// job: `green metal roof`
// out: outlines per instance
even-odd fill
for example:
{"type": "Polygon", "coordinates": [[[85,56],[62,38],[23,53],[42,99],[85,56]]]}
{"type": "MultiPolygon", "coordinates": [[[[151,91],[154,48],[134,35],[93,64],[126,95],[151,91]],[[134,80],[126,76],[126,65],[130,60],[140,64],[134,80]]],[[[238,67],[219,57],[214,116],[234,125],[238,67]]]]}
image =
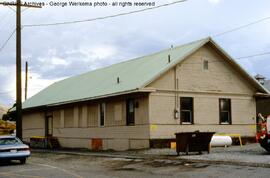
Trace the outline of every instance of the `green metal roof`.
{"type": "Polygon", "coordinates": [[[92,71],[57,82],[49,86],[24,102],[23,105],[23,109],[44,106],[48,106],[87,100],[125,93],[126,92],[137,91],[139,88],[143,88],[179,62],[194,52],[209,41],[214,42],[209,38],[204,39],[187,44],[177,47],[168,49],[154,54],[119,63],[103,68],[92,71]],[[170,55],[171,62],[168,64],[168,55],[170,55]],[[117,79],[119,76],[120,83],[117,83],[117,79]]]}

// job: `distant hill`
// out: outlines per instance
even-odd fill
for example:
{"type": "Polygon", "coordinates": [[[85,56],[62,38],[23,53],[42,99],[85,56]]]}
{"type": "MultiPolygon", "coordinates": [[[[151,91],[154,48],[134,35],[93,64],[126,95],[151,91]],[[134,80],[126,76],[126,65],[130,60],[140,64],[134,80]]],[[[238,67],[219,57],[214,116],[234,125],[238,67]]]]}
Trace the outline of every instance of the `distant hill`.
{"type": "Polygon", "coordinates": [[[9,108],[3,105],[0,105],[0,119],[2,119],[2,116],[7,113],[8,109],[9,108]]]}

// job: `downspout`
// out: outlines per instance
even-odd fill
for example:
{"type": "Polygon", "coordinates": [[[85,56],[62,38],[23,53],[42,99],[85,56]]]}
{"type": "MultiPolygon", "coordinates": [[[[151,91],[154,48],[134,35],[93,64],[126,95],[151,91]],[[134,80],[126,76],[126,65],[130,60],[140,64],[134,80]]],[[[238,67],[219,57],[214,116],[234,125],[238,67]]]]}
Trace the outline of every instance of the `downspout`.
{"type": "Polygon", "coordinates": [[[174,114],[174,118],[177,119],[179,118],[179,114],[178,103],[178,95],[179,97],[178,90],[178,85],[177,70],[177,64],[174,68],[174,83],[175,97],[175,105],[174,114]]]}
{"type": "Polygon", "coordinates": [[[45,127],[44,129],[45,133],[44,137],[45,135],[45,148],[48,148],[48,124],[47,111],[48,113],[47,109],[47,107],[44,111],[44,115],[45,127]]]}

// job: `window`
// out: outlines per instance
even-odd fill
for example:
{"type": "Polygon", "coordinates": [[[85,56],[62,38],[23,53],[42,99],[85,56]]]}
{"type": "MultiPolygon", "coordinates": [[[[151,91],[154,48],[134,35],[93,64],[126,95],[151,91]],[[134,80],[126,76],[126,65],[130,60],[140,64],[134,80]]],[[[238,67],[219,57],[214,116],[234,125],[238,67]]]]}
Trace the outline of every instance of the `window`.
{"type": "Polygon", "coordinates": [[[74,108],[72,107],[68,108],[65,108],[64,111],[64,127],[66,128],[70,128],[74,127],[74,119],[73,121],[74,115],[74,108]]]}
{"type": "Polygon", "coordinates": [[[105,103],[101,103],[100,106],[100,113],[99,117],[100,115],[99,122],[99,126],[101,126],[101,127],[105,125],[105,114],[106,104],[105,103]]]}
{"type": "Polygon", "coordinates": [[[134,125],[135,123],[135,103],[134,99],[128,99],[126,102],[126,118],[127,122],[125,123],[129,126],[130,125],[134,125]]]}
{"type": "Polygon", "coordinates": [[[203,63],[203,68],[204,70],[208,70],[208,64],[209,64],[208,60],[204,60],[203,63]]]}
{"type": "Polygon", "coordinates": [[[22,144],[22,142],[16,138],[0,138],[0,145],[11,145],[22,144]]]}
{"type": "Polygon", "coordinates": [[[220,124],[231,124],[231,101],[232,100],[228,99],[221,98],[220,100],[219,98],[219,102],[220,118],[220,124]]]}
{"type": "Polygon", "coordinates": [[[180,97],[180,113],[181,123],[191,123],[192,125],[193,121],[193,98],[191,97],[180,97]]]}

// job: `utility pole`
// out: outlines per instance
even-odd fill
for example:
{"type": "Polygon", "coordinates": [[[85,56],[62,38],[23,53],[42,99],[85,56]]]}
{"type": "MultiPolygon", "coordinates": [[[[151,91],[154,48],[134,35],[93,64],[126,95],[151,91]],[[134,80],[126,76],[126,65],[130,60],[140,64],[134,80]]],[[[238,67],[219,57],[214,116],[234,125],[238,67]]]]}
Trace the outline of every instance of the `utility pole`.
{"type": "Polygon", "coordinates": [[[26,5],[21,4],[21,0],[16,0],[16,4],[8,3],[0,3],[0,5],[9,6],[16,6],[16,136],[21,139],[22,139],[22,89],[21,66],[21,6],[28,7],[41,8],[40,6],[26,5]]]}
{"type": "Polygon", "coordinates": [[[28,63],[26,60],[25,67],[25,101],[27,99],[27,95],[28,85],[28,63]]]}
{"type": "Polygon", "coordinates": [[[22,100],[21,96],[22,92],[21,75],[21,1],[19,0],[17,0],[16,9],[16,136],[21,139],[22,139],[22,100]]]}

